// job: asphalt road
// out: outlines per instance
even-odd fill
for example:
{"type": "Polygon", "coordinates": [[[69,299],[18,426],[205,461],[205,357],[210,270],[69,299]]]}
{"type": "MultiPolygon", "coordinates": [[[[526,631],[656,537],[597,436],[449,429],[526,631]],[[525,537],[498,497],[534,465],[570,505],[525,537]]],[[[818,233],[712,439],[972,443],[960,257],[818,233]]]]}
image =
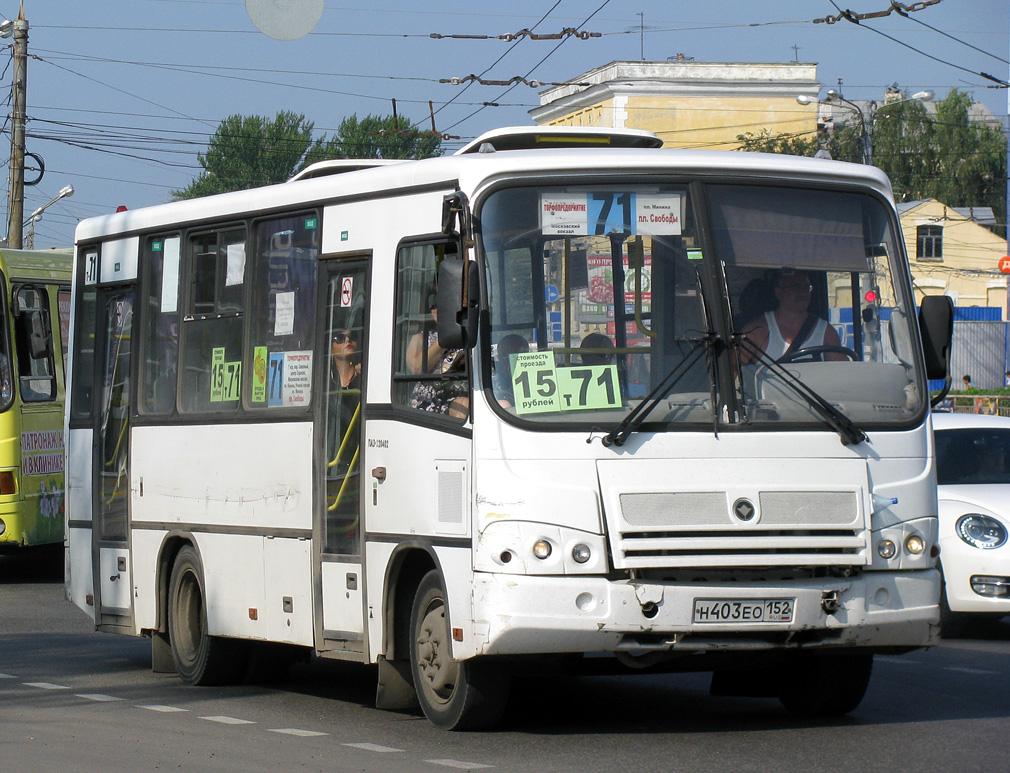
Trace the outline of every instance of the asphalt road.
{"type": "Polygon", "coordinates": [[[878,657],[868,695],[853,715],[836,721],[800,721],[790,718],[775,700],[709,697],[707,675],[592,677],[549,677],[518,683],[504,725],[494,732],[448,733],[435,729],[418,713],[382,712],[373,707],[375,676],[373,668],[320,660],[295,667],[288,678],[273,686],[187,688],[174,676],[152,673],[148,641],[96,633],[87,617],[63,598],[61,552],[0,558],[0,770],[54,770],[391,771],[483,770],[518,771],[846,771],[1010,770],[1010,619],[973,626],[934,649],[896,657],[878,657]]]}

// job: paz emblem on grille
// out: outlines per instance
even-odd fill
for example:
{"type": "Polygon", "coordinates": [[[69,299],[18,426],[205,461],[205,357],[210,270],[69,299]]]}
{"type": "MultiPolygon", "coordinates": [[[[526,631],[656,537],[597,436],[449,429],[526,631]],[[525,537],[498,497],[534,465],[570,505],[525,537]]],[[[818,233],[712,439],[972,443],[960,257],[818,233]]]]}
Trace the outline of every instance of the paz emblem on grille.
{"type": "Polygon", "coordinates": [[[746,522],[752,520],[756,513],[756,509],[751,501],[745,498],[742,498],[735,501],[732,509],[733,514],[738,520],[746,522]]]}

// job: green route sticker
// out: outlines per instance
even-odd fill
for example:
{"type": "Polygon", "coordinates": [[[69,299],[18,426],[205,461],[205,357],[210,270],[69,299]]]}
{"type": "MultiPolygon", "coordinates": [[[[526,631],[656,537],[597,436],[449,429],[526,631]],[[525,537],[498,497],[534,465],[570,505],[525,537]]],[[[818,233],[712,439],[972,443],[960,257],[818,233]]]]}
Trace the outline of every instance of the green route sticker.
{"type": "Polygon", "coordinates": [[[212,350],[210,402],[238,401],[241,378],[241,361],[225,362],[225,347],[217,347],[212,350]]]}
{"type": "Polygon", "coordinates": [[[252,392],[252,402],[257,403],[262,403],[266,402],[266,384],[268,351],[267,347],[259,346],[254,348],[252,392]]]}
{"type": "Polygon", "coordinates": [[[516,413],[521,415],[552,412],[612,408],[622,406],[616,365],[555,367],[553,352],[515,353],[512,375],[512,380],[516,413]]]}

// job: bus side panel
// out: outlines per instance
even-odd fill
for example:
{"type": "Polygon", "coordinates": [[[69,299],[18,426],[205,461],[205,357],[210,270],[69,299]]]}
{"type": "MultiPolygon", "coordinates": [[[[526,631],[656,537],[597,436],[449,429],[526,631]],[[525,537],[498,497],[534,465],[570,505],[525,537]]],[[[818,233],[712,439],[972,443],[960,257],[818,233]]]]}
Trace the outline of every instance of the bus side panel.
{"type": "MultiPolygon", "coordinates": [[[[154,627],[157,588],[155,572],[164,534],[171,532],[188,536],[200,553],[206,586],[209,630],[215,634],[312,645],[312,428],[310,423],[272,423],[260,425],[229,423],[212,426],[187,425],[134,428],[131,438],[131,515],[135,566],[151,568],[136,575],[137,608],[144,628],[154,627]],[[147,539],[148,532],[159,534],[158,539],[147,539]]],[[[168,584],[170,571],[160,581],[168,584]]]]}
{"type": "Polygon", "coordinates": [[[91,487],[93,448],[93,431],[89,429],[75,429],[68,432],[68,458],[73,460],[67,473],[67,490],[66,515],[71,569],[67,586],[71,601],[94,618],[94,605],[87,602],[88,597],[93,597],[92,542],[92,508],[91,487]]]}

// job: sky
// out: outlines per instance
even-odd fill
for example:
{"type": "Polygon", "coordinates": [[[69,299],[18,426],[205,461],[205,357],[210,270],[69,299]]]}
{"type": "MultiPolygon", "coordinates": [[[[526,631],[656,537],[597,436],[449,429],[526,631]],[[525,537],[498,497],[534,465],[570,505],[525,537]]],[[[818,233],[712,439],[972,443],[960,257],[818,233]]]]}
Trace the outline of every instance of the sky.
{"type": "MultiPolygon", "coordinates": [[[[35,248],[70,247],[78,221],[125,206],[131,209],[166,202],[201,171],[197,158],[220,121],[231,114],[275,116],[281,109],[302,114],[315,125],[317,135],[332,134],[346,115],[389,114],[395,98],[398,113],[429,129],[431,100],[438,132],[459,137],[442,143],[449,153],[490,128],[533,123],[527,111],[539,105],[540,86],[453,85],[439,80],[472,75],[506,81],[518,76],[544,83],[568,81],[589,70],[615,60],[663,60],[681,54],[708,62],[814,62],[824,92],[841,84],[843,96],[851,100],[878,99],[891,83],[910,93],[931,88],[940,99],[952,88],[968,91],[1005,121],[1008,95],[980,73],[1009,80],[1008,0],[947,0],[905,3],[922,10],[860,22],[814,23],[845,9],[861,14],[887,10],[890,0],[512,0],[508,2],[477,0],[325,0],[321,19],[312,33],[293,41],[278,41],[257,31],[242,0],[23,0],[24,14],[30,29],[27,85],[28,151],[42,157],[46,171],[40,183],[25,189],[25,216],[71,184],[76,192],[47,208],[35,229],[35,248]],[[498,39],[528,29],[543,35],[568,29],[602,33],[584,40],[571,35],[561,40],[498,39]],[[487,35],[490,39],[435,38],[431,35],[487,35]]],[[[0,57],[0,91],[10,112],[10,55],[0,57]]],[[[259,0],[287,11],[319,0],[259,0]]],[[[0,16],[18,18],[19,0],[0,0],[0,16]]],[[[3,129],[9,144],[9,119],[3,129]]]]}

